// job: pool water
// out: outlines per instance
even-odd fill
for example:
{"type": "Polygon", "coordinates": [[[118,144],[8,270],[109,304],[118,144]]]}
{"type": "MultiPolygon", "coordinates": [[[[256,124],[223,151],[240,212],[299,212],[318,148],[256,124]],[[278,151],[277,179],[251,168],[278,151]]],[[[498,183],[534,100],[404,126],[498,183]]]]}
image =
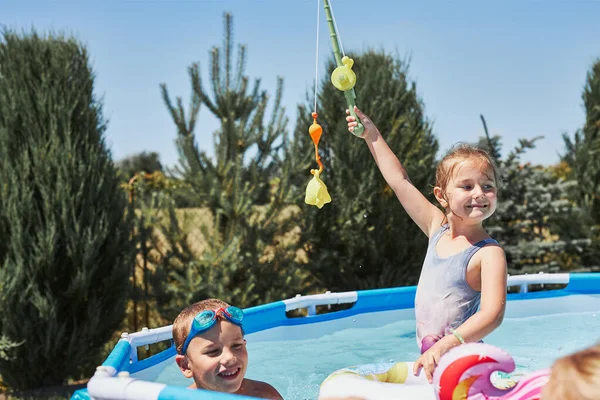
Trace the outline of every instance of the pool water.
{"type": "MultiPolygon", "coordinates": [[[[321,382],[335,370],[351,365],[396,361],[414,361],[419,355],[415,338],[415,321],[410,319],[391,323],[377,328],[350,328],[312,339],[302,340],[252,342],[251,337],[248,342],[249,362],[247,377],[268,382],[276,388],[286,400],[316,399],[321,382]]],[[[510,352],[517,366],[517,373],[523,373],[549,367],[555,359],[594,344],[600,337],[600,314],[595,312],[584,312],[517,318],[505,318],[503,324],[484,341],[510,352]]],[[[173,361],[157,378],[156,382],[187,386],[191,383],[186,380],[173,361]]]]}

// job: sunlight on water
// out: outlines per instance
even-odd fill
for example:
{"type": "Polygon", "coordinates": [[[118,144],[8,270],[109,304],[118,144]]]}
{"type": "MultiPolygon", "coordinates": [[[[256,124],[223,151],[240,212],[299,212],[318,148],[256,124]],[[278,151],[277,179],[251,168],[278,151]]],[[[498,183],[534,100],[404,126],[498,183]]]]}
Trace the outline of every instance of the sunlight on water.
{"type": "MultiPolygon", "coordinates": [[[[317,339],[252,343],[248,344],[250,362],[247,377],[266,381],[276,387],[286,400],[316,399],[321,382],[333,371],[350,365],[396,361],[413,361],[419,356],[415,338],[415,320],[402,320],[379,328],[347,329],[317,339]]],[[[525,372],[549,367],[554,359],[593,344],[600,338],[600,315],[590,312],[520,318],[506,318],[500,328],[486,338],[485,342],[506,349],[514,357],[518,372],[525,372]]],[[[177,385],[189,385],[174,363],[162,372],[157,381],[177,385]]]]}

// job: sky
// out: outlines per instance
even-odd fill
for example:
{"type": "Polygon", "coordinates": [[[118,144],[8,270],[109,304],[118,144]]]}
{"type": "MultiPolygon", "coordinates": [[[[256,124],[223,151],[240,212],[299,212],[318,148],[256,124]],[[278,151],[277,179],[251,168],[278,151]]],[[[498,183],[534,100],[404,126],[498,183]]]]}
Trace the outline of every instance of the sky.
{"type": "MultiPolygon", "coordinates": [[[[600,0],[543,1],[523,0],[490,1],[394,0],[331,0],[344,51],[347,55],[375,48],[410,59],[409,79],[414,80],[443,153],[458,141],[474,142],[484,133],[479,115],[484,114],[491,134],[502,136],[503,155],[516,146],[520,138],[545,137],[523,157],[524,161],[548,165],[558,162],[564,150],[562,133],[572,134],[583,125],[585,118],[581,97],[587,73],[594,61],[600,57],[600,0]]],[[[209,89],[208,71],[210,49],[223,43],[223,12],[231,12],[234,19],[234,41],[248,47],[246,76],[261,79],[261,87],[274,96],[277,76],[284,77],[283,105],[290,120],[289,131],[294,129],[297,104],[304,102],[315,80],[316,51],[318,42],[318,72],[320,80],[326,73],[324,64],[332,52],[323,11],[320,7],[320,36],[317,42],[317,0],[0,0],[0,24],[21,31],[34,28],[39,32],[58,31],[74,35],[88,48],[96,78],[96,93],[103,99],[105,115],[109,121],[106,139],[115,160],[143,151],[158,152],[164,165],[174,165],[179,161],[175,144],[176,129],[162,100],[159,85],[165,82],[172,97],[181,96],[187,106],[190,96],[190,82],[187,69],[194,61],[199,63],[205,88],[209,89]]],[[[213,154],[213,132],[219,125],[204,106],[200,112],[196,135],[199,147],[213,154]]],[[[359,140],[348,133],[348,140],[359,140]]]]}

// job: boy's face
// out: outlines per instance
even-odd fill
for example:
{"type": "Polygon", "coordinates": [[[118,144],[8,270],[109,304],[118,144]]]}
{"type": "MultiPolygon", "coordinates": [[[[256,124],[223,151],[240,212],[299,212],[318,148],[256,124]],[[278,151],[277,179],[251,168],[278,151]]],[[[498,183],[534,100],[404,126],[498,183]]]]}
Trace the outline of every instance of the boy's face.
{"type": "Polygon", "coordinates": [[[240,327],[228,321],[219,320],[209,330],[193,338],[188,347],[186,355],[176,355],[176,361],[185,377],[194,379],[196,387],[221,392],[236,393],[240,388],[247,369],[248,357],[245,340],[240,327]]]}

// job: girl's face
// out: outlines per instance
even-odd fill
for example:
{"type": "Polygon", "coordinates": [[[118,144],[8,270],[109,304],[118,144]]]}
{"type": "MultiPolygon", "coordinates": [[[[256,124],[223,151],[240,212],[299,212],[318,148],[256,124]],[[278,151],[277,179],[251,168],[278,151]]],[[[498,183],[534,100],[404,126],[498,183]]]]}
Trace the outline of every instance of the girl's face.
{"type": "Polygon", "coordinates": [[[462,161],[456,166],[454,175],[445,189],[445,196],[442,196],[442,190],[437,187],[436,196],[442,205],[465,222],[481,222],[491,216],[497,208],[497,188],[494,179],[494,170],[490,167],[484,170],[473,165],[467,161],[462,161]]]}
{"type": "MultiPolygon", "coordinates": [[[[186,353],[187,363],[185,370],[180,366],[185,376],[193,378],[197,388],[201,388],[221,392],[236,393],[240,388],[246,372],[248,361],[248,355],[245,341],[240,327],[227,321],[219,320],[206,332],[197,336],[191,340],[186,353]]],[[[186,364],[186,361],[182,360],[182,364],[186,364]]]]}

